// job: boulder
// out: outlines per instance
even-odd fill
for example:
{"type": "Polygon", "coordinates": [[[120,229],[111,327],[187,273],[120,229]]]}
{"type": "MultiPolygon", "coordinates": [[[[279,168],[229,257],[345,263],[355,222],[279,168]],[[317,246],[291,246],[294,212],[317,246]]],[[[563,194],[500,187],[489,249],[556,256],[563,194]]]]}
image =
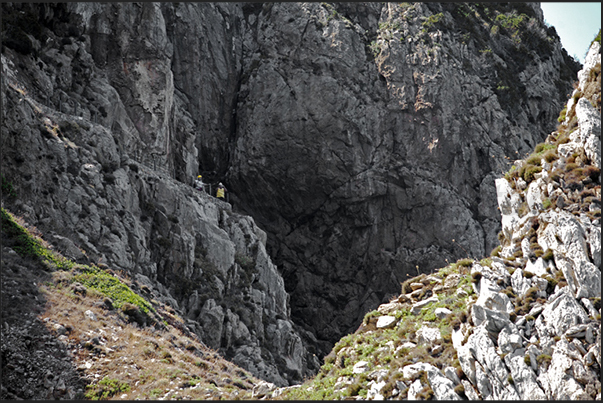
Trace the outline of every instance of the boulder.
{"type": "Polygon", "coordinates": [[[503,328],[510,323],[510,316],[506,311],[502,311],[489,309],[475,303],[471,308],[471,314],[473,322],[476,326],[482,325],[487,331],[496,334],[503,328]]]}
{"type": "Polygon", "coordinates": [[[382,314],[383,315],[387,315],[391,313],[401,309],[403,305],[401,303],[397,302],[392,302],[390,303],[378,305],[380,306],[377,308],[378,312],[382,314]]]}
{"type": "Polygon", "coordinates": [[[394,317],[385,315],[387,316],[382,316],[378,318],[376,325],[377,329],[384,329],[394,327],[398,320],[394,317]]]}
{"type": "Polygon", "coordinates": [[[263,381],[258,382],[253,388],[252,393],[252,397],[256,398],[260,398],[266,396],[277,388],[273,383],[263,381]]]}
{"type": "Polygon", "coordinates": [[[436,308],[434,311],[434,313],[438,319],[444,319],[448,317],[448,316],[452,314],[452,311],[446,308],[436,308]]]}

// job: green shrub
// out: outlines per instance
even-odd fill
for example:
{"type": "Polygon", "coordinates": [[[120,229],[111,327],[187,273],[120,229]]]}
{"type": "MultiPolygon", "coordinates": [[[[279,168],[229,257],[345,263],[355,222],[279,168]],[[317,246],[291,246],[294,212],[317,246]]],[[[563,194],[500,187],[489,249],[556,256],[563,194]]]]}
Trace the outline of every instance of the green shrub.
{"type": "Polygon", "coordinates": [[[543,256],[542,254],[542,259],[545,260],[553,260],[554,257],[553,252],[550,248],[547,248],[547,250],[545,250],[543,256]]]}
{"type": "Polygon", "coordinates": [[[371,319],[371,318],[381,316],[381,314],[378,310],[374,310],[370,312],[369,312],[365,315],[363,319],[363,323],[365,326],[368,325],[371,319]]]}
{"type": "Polygon", "coordinates": [[[473,264],[474,260],[472,259],[461,259],[456,262],[456,264],[459,266],[465,267],[469,267],[473,264]]]}
{"type": "Polygon", "coordinates": [[[433,389],[429,386],[425,386],[417,395],[417,398],[420,400],[432,400],[434,393],[433,389]]]}
{"type": "Polygon", "coordinates": [[[516,296],[514,292],[512,287],[510,286],[505,289],[500,292],[502,292],[508,296],[510,298],[515,298],[516,296]]]}
{"type": "Polygon", "coordinates": [[[550,199],[549,198],[545,198],[543,201],[543,209],[549,209],[552,205],[552,203],[550,199]]]}
{"type": "Polygon", "coordinates": [[[531,181],[535,179],[535,174],[539,173],[542,171],[542,167],[530,164],[525,165],[527,166],[522,167],[522,176],[526,183],[530,183],[531,181]]]}
{"type": "Polygon", "coordinates": [[[511,312],[509,315],[510,321],[514,323],[515,323],[515,322],[517,318],[517,314],[515,312],[511,312]]]}
{"type": "Polygon", "coordinates": [[[109,398],[119,393],[123,393],[129,391],[130,387],[128,383],[120,381],[116,379],[111,379],[106,376],[94,386],[94,384],[85,386],[88,390],[85,395],[86,398],[92,400],[104,400],[109,398]]]}
{"type": "Polygon", "coordinates": [[[527,202],[523,201],[524,202],[521,202],[518,208],[518,213],[519,217],[522,217],[526,215],[529,211],[529,206],[527,202]]]}
{"type": "Polygon", "coordinates": [[[483,258],[479,263],[483,266],[490,267],[491,269],[492,265],[492,259],[487,258],[483,258]]]}
{"type": "Polygon", "coordinates": [[[434,24],[438,23],[443,16],[443,13],[436,13],[438,14],[433,14],[428,17],[422,24],[423,29],[421,30],[425,32],[431,28],[434,24]]]}
{"type": "Polygon", "coordinates": [[[512,165],[508,172],[504,174],[505,179],[509,182],[513,182],[512,180],[513,178],[517,178],[521,175],[519,175],[519,171],[515,165],[512,165]]]}
{"type": "Polygon", "coordinates": [[[543,156],[546,162],[551,163],[559,158],[555,150],[548,150],[543,156]]]}
{"type": "Polygon", "coordinates": [[[545,354],[541,354],[537,356],[537,362],[539,365],[544,365],[549,366],[547,365],[551,363],[552,357],[549,355],[545,354]]]}
{"type": "Polygon", "coordinates": [[[535,148],[534,153],[538,155],[542,155],[544,153],[548,151],[553,150],[556,148],[556,145],[547,143],[539,143],[535,148]]]}
{"type": "Polygon", "coordinates": [[[594,181],[598,180],[598,179],[600,175],[600,170],[597,166],[587,165],[582,171],[582,175],[585,177],[589,177],[594,181]]]}
{"type": "Polygon", "coordinates": [[[491,251],[490,256],[495,257],[499,257],[499,255],[502,249],[502,246],[499,245],[491,251]]]}
{"type": "Polygon", "coordinates": [[[526,163],[532,165],[536,166],[540,166],[541,164],[541,158],[540,156],[536,154],[532,154],[526,159],[526,163]]]}
{"type": "Polygon", "coordinates": [[[527,366],[531,366],[531,359],[529,354],[526,354],[524,357],[524,362],[527,366]]]}
{"type": "MultiPolygon", "coordinates": [[[[124,304],[128,303],[140,310],[143,314],[148,316],[151,312],[155,312],[154,308],[143,298],[130,289],[129,287],[118,279],[107,272],[98,268],[85,266],[83,272],[73,277],[72,282],[79,282],[87,287],[91,288],[110,298],[116,308],[120,309],[124,304]]],[[[132,308],[128,304],[125,309],[132,308]]]]}

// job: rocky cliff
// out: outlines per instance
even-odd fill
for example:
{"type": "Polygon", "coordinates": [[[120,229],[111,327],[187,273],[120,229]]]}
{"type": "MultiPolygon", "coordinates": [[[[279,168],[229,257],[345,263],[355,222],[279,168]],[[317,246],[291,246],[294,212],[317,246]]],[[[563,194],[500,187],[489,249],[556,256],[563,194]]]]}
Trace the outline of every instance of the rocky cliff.
{"type": "Polygon", "coordinates": [[[544,26],[541,10],[536,4],[483,5],[422,3],[384,4],[274,3],[248,10],[243,51],[243,65],[236,111],[236,132],[227,179],[236,196],[236,202],[268,231],[269,251],[281,271],[291,298],[292,316],[321,341],[325,353],[330,343],[358,326],[363,314],[397,292],[399,283],[418,272],[427,272],[467,254],[480,256],[497,246],[498,223],[494,179],[508,168],[507,158],[526,154],[553,129],[556,116],[571,89],[567,87],[578,70],[561,49],[553,30],[544,26]]]}
{"type": "Polygon", "coordinates": [[[288,3],[84,3],[32,4],[2,3],[2,175],[14,192],[3,192],[3,204],[52,237],[54,246],[80,262],[93,261],[131,274],[135,282],[191,320],[189,325],[207,344],[258,376],[280,385],[298,382],[318,368],[318,361],[339,337],[358,327],[364,313],[393,295],[410,273],[425,272],[468,253],[476,257],[496,246],[499,227],[494,178],[508,169],[508,156],[527,153],[549,133],[579,67],[562,49],[554,29],[545,27],[537,4],[512,3],[488,7],[476,4],[288,3]],[[224,181],[230,191],[230,205],[189,187],[198,172],[211,182],[224,181]]]}
{"type": "Polygon", "coordinates": [[[526,158],[517,161],[504,177],[496,179],[497,198],[502,220],[499,245],[488,258],[459,260],[428,275],[422,274],[404,282],[400,294],[366,315],[360,328],[339,341],[327,357],[317,377],[301,386],[281,388],[268,384],[262,384],[262,396],[285,399],[452,400],[601,400],[601,103],[601,63],[600,40],[593,42],[571,97],[559,117],[560,126],[526,158]]]}
{"type": "MultiPolygon", "coordinates": [[[[231,205],[199,192],[178,178],[191,178],[198,170],[195,133],[199,128],[183,106],[204,114],[176,88],[174,78],[184,73],[172,59],[185,49],[174,50],[166,35],[162,9],[156,4],[67,4],[51,5],[3,5],[3,16],[8,32],[2,54],[2,86],[3,118],[2,125],[3,179],[16,193],[3,197],[3,203],[52,237],[49,241],[75,261],[100,263],[130,274],[139,286],[153,291],[153,297],[165,302],[189,319],[189,326],[208,345],[260,377],[281,385],[296,382],[317,369],[318,359],[305,348],[290,318],[289,300],[281,277],[266,251],[266,235],[251,218],[233,212],[231,205]],[[36,22],[37,31],[21,30],[22,25],[36,22]]],[[[215,24],[223,24],[214,5],[203,5],[218,14],[209,19],[215,24]]],[[[215,105],[210,96],[203,100],[212,111],[215,105]]],[[[217,83],[217,92],[228,85],[217,83]]]]}

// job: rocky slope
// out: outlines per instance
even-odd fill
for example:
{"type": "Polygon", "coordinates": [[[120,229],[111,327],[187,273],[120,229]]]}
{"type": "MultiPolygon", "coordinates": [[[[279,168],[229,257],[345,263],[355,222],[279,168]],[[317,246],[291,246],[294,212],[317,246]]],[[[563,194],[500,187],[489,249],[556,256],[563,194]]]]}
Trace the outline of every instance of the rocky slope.
{"type": "MultiPolygon", "coordinates": [[[[4,46],[2,56],[2,120],[3,179],[16,191],[11,195],[3,195],[3,204],[49,235],[49,242],[76,261],[108,264],[114,270],[124,271],[189,320],[189,326],[205,343],[258,376],[279,384],[297,382],[317,369],[318,359],[306,350],[290,319],[288,300],[282,278],[266,252],[266,235],[251,218],[233,212],[231,206],[178,181],[173,164],[178,164],[165,151],[175,152],[179,143],[170,137],[186,116],[173,117],[178,108],[178,92],[174,87],[170,59],[156,48],[157,42],[166,41],[165,32],[155,32],[163,15],[157,5],[125,5],[134,15],[149,14],[148,36],[153,45],[139,47],[145,58],[122,64],[114,71],[116,51],[107,52],[114,42],[103,43],[103,36],[92,31],[80,36],[87,28],[109,29],[105,17],[115,24],[115,32],[126,38],[132,25],[113,20],[115,3],[103,6],[71,3],[59,5],[3,5],[3,17],[18,27],[26,17],[40,22],[38,36],[19,38],[33,46],[28,52],[17,46],[4,46]]],[[[177,150],[182,159],[197,158],[195,153],[177,150]]],[[[135,50],[128,48],[128,55],[134,57],[135,50]]],[[[122,12],[119,19],[129,16],[122,12]]]]}
{"type": "Polygon", "coordinates": [[[154,291],[123,273],[93,265],[77,264],[53,250],[36,228],[2,208],[1,301],[3,307],[0,352],[2,367],[0,398],[9,400],[98,399],[239,399],[252,394],[252,388],[260,382],[246,371],[222,358],[216,351],[209,348],[192,332],[187,329],[185,320],[169,306],[156,300],[154,291]]]}
{"type": "Polygon", "coordinates": [[[402,293],[366,316],[360,329],[337,342],[316,379],[301,386],[282,388],[263,384],[264,396],[278,399],[337,398],[413,400],[422,399],[451,400],[601,400],[601,388],[601,65],[600,42],[593,42],[573,94],[560,116],[558,128],[524,160],[517,160],[506,176],[495,181],[502,220],[501,243],[489,258],[460,260],[429,275],[423,274],[403,282],[402,293]]]}
{"type": "Polygon", "coordinates": [[[336,339],[358,327],[364,313],[393,295],[411,272],[428,271],[466,254],[481,255],[495,246],[498,229],[494,177],[508,168],[507,156],[530,151],[550,130],[578,68],[562,49],[554,30],[545,27],[537,4],[511,4],[494,7],[467,4],[187,3],[2,3],[2,180],[15,191],[3,193],[3,205],[45,233],[50,243],[77,262],[105,264],[130,276],[191,322],[187,325],[208,345],[261,378],[282,385],[298,382],[318,369],[318,357],[328,353],[336,339]],[[225,181],[235,207],[194,191],[189,185],[199,172],[210,182],[225,181]]]}

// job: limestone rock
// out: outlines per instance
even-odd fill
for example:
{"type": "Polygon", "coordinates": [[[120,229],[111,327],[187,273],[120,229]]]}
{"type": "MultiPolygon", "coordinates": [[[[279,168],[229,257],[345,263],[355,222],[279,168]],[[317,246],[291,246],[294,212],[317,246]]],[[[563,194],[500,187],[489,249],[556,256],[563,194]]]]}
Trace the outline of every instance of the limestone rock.
{"type": "Polygon", "coordinates": [[[273,384],[269,382],[261,381],[256,385],[254,387],[252,393],[252,397],[259,398],[265,396],[276,389],[276,385],[273,384]]]}
{"type": "Polygon", "coordinates": [[[418,302],[413,305],[411,309],[411,313],[414,315],[418,315],[424,307],[439,300],[437,296],[433,296],[431,297],[426,299],[418,302]]]}
{"type": "Polygon", "coordinates": [[[452,311],[446,308],[437,308],[434,310],[434,314],[440,319],[444,319],[450,315],[451,313],[452,315],[452,311]]]}
{"type": "Polygon", "coordinates": [[[585,393],[582,387],[573,376],[568,375],[568,370],[571,370],[573,361],[567,354],[568,348],[568,343],[562,340],[554,346],[551,361],[547,371],[542,373],[538,376],[538,380],[542,386],[548,398],[556,400],[572,400],[585,393]]]}
{"type": "Polygon", "coordinates": [[[353,368],[353,373],[357,374],[367,372],[369,369],[369,363],[366,361],[360,361],[356,363],[353,368]]]}
{"type": "MultiPolygon", "coordinates": [[[[315,372],[320,364],[311,351],[325,355],[339,337],[356,329],[362,313],[381,305],[417,267],[426,272],[464,255],[481,256],[497,244],[496,199],[501,206],[503,234],[513,241],[524,235],[531,216],[519,217],[520,197],[498,173],[509,169],[506,156],[530,151],[551,130],[578,66],[562,52],[557,38],[541,41],[546,30],[540,8],[531,4],[520,10],[532,16],[524,31],[535,41],[524,41],[525,53],[503,35],[486,35],[492,59],[458,34],[467,30],[465,19],[452,18],[465,6],[451,3],[415,3],[405,19],[403,4],[240,3],[70,3],[31,6],[41,14],[61,13],[66,24],[39,19],[46,41],[35,40],[35,52],[24,56],[7,44],[2,51],[2,172],[18,190],[16,198],[2,202],[42,230],[57,233],[50,241],[70,256],[130,273],[154,298],[180,311],[194,332],[224,356],[276,385],[293,384],[315,372]],[[189,186],[200,172],[210,182],[225,181],[232,203],[221,202],[189,186]],[[440,13],[446,18],[423,33],[425,19],[440,13]],[[66,26],[83,34],[67,46],[66,26]],[[499,90],[500,80],[514,90],[511,95],[499,90]]],[[[575,297],[594,296],[597,265],[596,228],[586,230],[571,214],[558,213],[542,235],[542,244],[556,250],[575,297]]],[[[481,332],[495,332],[507,325],[508,302],[496,296],[495,281],[487,275],[474,311],[481,332]]],[[[504,399],[514,395],[489,377],[495,365],[473,356],[471,343],[458,357],[483,395],[504,399]]],[[[582,127],[572,144],[600,154],[596,116],[580,100],[576,106],[582,127]]],[[[545,310],[538,319],[549,327],[560,326],[554,314],[545,310]]],[[[530,186],[530,205],[537,208],[542,188],[530,186]]],[[[471,26],[480,32],[488,21],[476,14],[471,26]]],[[[532,283],[517,278],[512,288],[525,291],[532,283]]],[[[415,312],[438,299],[434,296],[413,306],[415,312]]]]}
{"type": "Polygon", "coordinates": [[[564,288],[556,294],[551,296],[548,303],[539,318],[542,318],[545,324],[553,329],[556,335],[562,336],[568,328],[574,325],[586,323],[588,321],[588,317],[584,310],[572,295],[564,288]]]}
{"type": "Polygon", "coordinates": [[[386,315],[387,316],[382,316],[378,318],[376,325],[377,329],[389,328],[395,326],[397,320],[395,317],[386,315]]]}
{"type": "Polygon", "coordinates": [[[423,343],[425,344],[429,344],[434,342],[442,337],[439,328],[433,328],[423,325],[417,332],[417,337],[419,344],[423,343]]]}

